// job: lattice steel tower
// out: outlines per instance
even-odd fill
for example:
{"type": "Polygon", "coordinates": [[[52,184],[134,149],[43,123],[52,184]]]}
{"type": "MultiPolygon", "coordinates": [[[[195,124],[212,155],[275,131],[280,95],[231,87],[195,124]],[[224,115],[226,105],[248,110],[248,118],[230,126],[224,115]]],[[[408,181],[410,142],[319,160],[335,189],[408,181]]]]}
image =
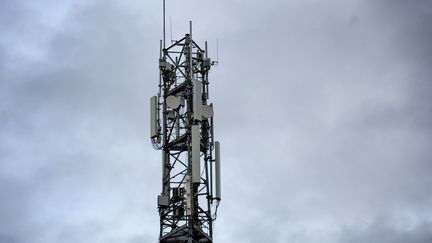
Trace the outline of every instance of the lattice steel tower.
{"type": "Polygon", "coordinates": [[[162,191],[157,200],[160,217],[160,229],[159,242],[213,242],[213,224],[221,197],[220,174],[220,142],[214,141],[213,104],[209,102],[209,81],[208,76],[210,68],[217,62],[211,61],[207,54],[207,41],[203,50],[192,38],[192,24],[190,21],[190,32],[178,41],[172,41],[171,45],[167,47],[161,39],[159,66],[160,70],[159,91],[157,96],[151,97],[151,138],[153,146],[157,149],[162,150],[162,191]]]}

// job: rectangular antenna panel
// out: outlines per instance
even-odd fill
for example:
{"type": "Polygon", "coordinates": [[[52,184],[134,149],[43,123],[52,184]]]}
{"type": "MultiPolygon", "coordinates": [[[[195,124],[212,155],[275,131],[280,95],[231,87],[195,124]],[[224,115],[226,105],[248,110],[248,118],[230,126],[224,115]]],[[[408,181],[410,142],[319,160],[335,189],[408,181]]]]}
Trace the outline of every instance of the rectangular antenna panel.
{"type": "Polygon", "coordinates": [[[220,161],[220,144],[217,140],[215,143],[215,167],[216,185],[216,193],[215,198],[221,199],[221,180],[220,161]]]}
{"type": "Polygon", "coordinates": [[[205,69],[210,69],[211,65],[211,59],[209,58],[204,58],[203,61],[203,65],[205,69]]]}
{"type": "MultiPolygon", "coordinates": [[[[165,185],[168,183],[169,183],[170,177],[170,156],[168,152],[164,151],[163,150],[162,157],[162,184],[165,185]]],[[[170,197],[170,191],[168,186],[163,186],[162,196],[163,195],[170,197]]]]}
{"type": "Polygon", "coordinates": [[[194,79],[193,80],[193,103],[194,119],[200,121],[202,120],[202,86],[201,81],[194,79]]]}
{"type": "Polygon", "coordinates": [[[199,183],[201,179],[200,176],[200,129],[199,125],[192,125],[192,132],[191,130],[192,136],[192,181],[195,183],[199,183]]]}
{"type": "Polygon", "coordinates": [[[186,202],[185,207],[186,215],[190,216],[192,215],[193,199],[192,184],[190,176],[186,176],[185,180],[185,184],[186,202]]]}
{"type": "Polygon", "coordinates": [[[157,137],[158,135],[157,109],[158,101],[157,96],[152,96],[150,100],[150,108],[151,112],[150,117],[151,121],[150,122],[150,134],[151,138],[157,137]]]}
{"type": "Polygon", "coordinates": [[[169,198],[168,196],[160,195],[158,197],[158,206],[167,207],[169,206],[169,198]]]}

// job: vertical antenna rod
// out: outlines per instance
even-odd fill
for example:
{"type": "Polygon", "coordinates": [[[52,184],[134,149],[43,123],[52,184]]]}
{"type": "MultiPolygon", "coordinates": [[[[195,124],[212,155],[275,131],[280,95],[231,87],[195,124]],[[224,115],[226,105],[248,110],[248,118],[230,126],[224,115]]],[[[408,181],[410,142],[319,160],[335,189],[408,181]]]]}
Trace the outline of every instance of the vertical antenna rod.
{"type": "Polygon", "coordinates": [[[172,26],[171,15],[170,18],[170,44],[174,43],[173,42],[172,33],[172,26]]]}
{"type": "Polygon", "coordinates": [[[165,21],[165,0],[163,0],[163,47],[165,50],[166,44],[166,37],[165,24],[166,26],[165,21]]]}
{"type": "Polygon", "coordinates": [[[192,21],[189,21],[190,29],[190,37],[192,40],[192,21]]]}

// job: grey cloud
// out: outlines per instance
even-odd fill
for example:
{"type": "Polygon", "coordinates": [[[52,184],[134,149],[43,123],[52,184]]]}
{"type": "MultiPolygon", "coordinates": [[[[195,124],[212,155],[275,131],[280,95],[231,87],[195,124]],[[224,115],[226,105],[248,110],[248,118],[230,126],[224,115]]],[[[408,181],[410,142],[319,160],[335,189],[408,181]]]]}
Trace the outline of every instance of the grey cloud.
{"type": "MultiPolygon", "coordinates": [[[[268,15],[272,18],[258,18],[248,19],[248,27],[228,39],[230,46],[220,54],[228,59],[225,63],[230,73],[239,73],[238,76],[221,75],[225,85],[214,86],[225,96],[215,104],[233,107],[227,111],[220,111],[225,118],[220,122],[231,134],[224,134],[225,144],[230,154],[228,169],[223,172],[245,192],[239,196],[239,190],[229,189],[225,194],[227,199],[248,196],[246,212],[257,210],[261,212],[260,221],[276,219],[273,225],[285,225],[285,229],[295,228],[304,220],[309,224],[297,240],[301,242],[314,242],[319,239],[311,237],[324,229],[313,229],[313,224],[324,224],[329,220],[338,224],[351,220],[359,214],[374,218],[385,212],[391,214],[407,208],[414,210],[419,216],[427,218],[423,211],[430,203],[430,155],[428,148],[431,138],[427,120],[420,125],[419,120],[428,119],[429,99],[426,95],[420,103],[411,90],[429,88],[416,84],[416,73],[429,72],[425,67],[428,62],[412,63],[403,52],[420,36],[412,36],[413,41],[404,42],[398,35],[408,31],[407,27],[398,23],[390,3],[386,12],[375,10],[375,3],[336,3],[322,4],[307,2],[293,6],[288,3],[268,15]],[[353,16],[357,16],[357,23],[353,26],[348,23],[353,16]],[[241,38],[246,44],[240,45],[233,44],[241,38]],[[251,153],[251,148],[259,152],[251,153]]],[[[227,216],[244,228],[259,230],[259,223],[251,223],[240,216],[227,216]]],[[[417,8],[410,8],[408,3],[404,13],[409,16],[418,16],[417,8]]],[[[240,208],[226,204],[230,213],[235,214],[240,208]]],[[[281,242],[291,239],[280,237],[281,242]]],[[[329,225],[326,231],[332,232],[329,225]]]]}
{"type": "Polygon", "coordinates": [[[395,223],[399,223],[397,219],[391,219],[384,217],[378,219],[365,227],[358,226],[356,227],[343,227],[341,234],[340,242],[350,242],[354,243],[369,242],[378,242],[391,243],[406,242],[423,243],[430,242],[432,239],[431,222],[417,222],[415,227],[413,227],[410,229],[398,229],[395,227],[395,223]]]}
{"type": "MultiPolygon", "coordinates": [[[[113,2],[106,2],[79,6],[71,9],[62,26],[47,42],[47,49],[43,50],[46,58],[35,63],[24,63],[21,71],[14,66],[3,65],[1,97],[5,101],[1,105],[1,162],[2,193],[7,199],[1,202],[1,208],[9,212],[2,215],[2,241],[13,242],[108,242],[133,242],[138,240],[153,241],[157,235],[145,233],[153,227],[141,227],[151,220],[157,222],[153,203],[158,187],[154,171],[159,171],[158,156],[150,154],[152,148],[145,143],[147,123],[144,106],[150,93],[145,86],[149,79],[158,74],[151,75],[152,66],[139,64],[153,58],[147,54],[146,45],[151,45],[144,32],[136,30],[147,24],[146,17],[113,2]],[[145,159],[156,162],[147,165],[145,159]],[[15,219],[19,222],[11,224],[15,219]]],[[[15,24],[26,30],[27,20],[18,18],[15,24]]],[[[7,55],[18,56],[13,51],[7,55]]],[[[18,27],[11,26],[12,32],[18,27]]],[[[11,38],[20,36],[10,34],[11,38]]]]}
{"type": "Polygon", "coordinates": [[[30,224],[27,215],[33,210],[30,201],[32,193],[31,188],[26,182],[5,178],[0,178],[0,190],[2,194],[2,200],[0,210],[1,216],[0,223],[2,226],[0,233],[0,242],[22,242],[24,234],[29,233],[22,227],[30,224]]]}
{"type": "MultiPolygon", "coordinates": [[[[215,53],[213,39],[220,38],[220,65],[212,69],[210,97],[215,105],[216,134],[223,147],[223,198],[215,231],[215,242],[430,242],[431,189],[430,142],[430,62],[428,22],[430,5],[427,1],[360,1],[280,1],[243,3],[239,1],[213,1],[202,11],[192,11],[195,38],[210,40],[211,54],[215,53]],[[418,225],[396,216],[407,211],[418,225]]],[[[39,17],[19,18],[14,16],[45,14],[9,2],[1,21],[9,40],[36,33],[39,29],[48,39],[38,39],[42,53],[37,61],[17,51],[11,42],[0,41],[1,48],[0,119],[0,192],[8,198],[0,202],[0,211],[10,216],[0,221],[2,228],[0,242],[56,242],[67,239],[71,242],[147,242],[157,240],[158,218],[154,200],[159,190],[160,154],[152,149],[148,141],[148,98],[157,91],[157,63],[160,32],[160,18],[157,3],[98,1],[71,6],[59,30],[32,24],[39,17]],[[26,224],[17,226],[13,219],[26,224]],[[11,18],[16,20],[7,28],[11,18]],[[33,28],[30,32],[16,32],[33,28]]],[[[174,39],[184,30],[186,18],[179,1],[168,7],[174,21],[174,39]]]]}

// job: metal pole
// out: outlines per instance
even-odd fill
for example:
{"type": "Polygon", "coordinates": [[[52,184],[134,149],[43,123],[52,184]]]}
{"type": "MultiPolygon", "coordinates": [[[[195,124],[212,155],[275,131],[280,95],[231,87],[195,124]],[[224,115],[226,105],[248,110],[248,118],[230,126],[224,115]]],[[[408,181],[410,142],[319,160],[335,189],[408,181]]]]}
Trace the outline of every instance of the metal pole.
{"type": "Polygon", "coordinates": [[[163,46],[165,50],[166,44],[166,35],[165,31],[166,33],[165,28],[165,0],[163,0],[163,46]]]}
{"type": "Polygon", "coordinates": [[[189,21],[190,25],[190,36],[192,40],[192,21],[189,21]]]}

